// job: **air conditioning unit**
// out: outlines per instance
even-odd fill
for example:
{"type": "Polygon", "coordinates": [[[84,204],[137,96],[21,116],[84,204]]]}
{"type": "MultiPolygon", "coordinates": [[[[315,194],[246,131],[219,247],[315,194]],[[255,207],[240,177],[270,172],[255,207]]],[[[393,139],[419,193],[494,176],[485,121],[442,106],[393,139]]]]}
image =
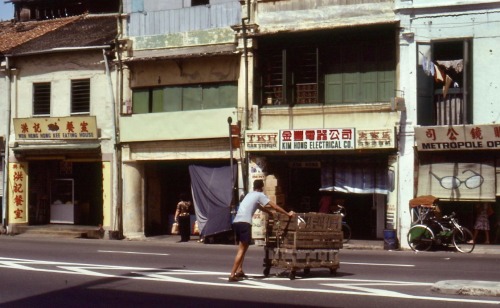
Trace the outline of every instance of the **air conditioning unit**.
{"type": "Polygon", "coordinates": [[[252,130],[258,130],[259,128],[259,106],[255,105],[253,105],[251,109],[250,119],[251,125],[252,130]]]}
{"type": "Polygon", "coordinates": [[[395,98],[391,98],[391,107],[394,112],[394,110],[401,111],[405,111],[406,109],[405,102],[405,98],[403,97],[393,97],[395,98]]]}

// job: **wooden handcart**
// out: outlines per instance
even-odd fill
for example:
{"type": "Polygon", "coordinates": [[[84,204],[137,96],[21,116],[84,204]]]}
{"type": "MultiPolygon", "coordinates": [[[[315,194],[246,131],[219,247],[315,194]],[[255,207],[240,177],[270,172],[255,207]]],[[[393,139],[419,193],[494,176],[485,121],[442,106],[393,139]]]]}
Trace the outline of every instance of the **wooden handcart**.
{"type": "Polygon", "coordinates": [[[311,268],[328,268],[331,274],[335,274],[340,265],[339,258],[339,251],[342,247],[343,234],[341,230],[342,218],[341,214],[305,213],[297,213],[295,217],[291,218],[282,214],[276,214],[266,219],[264,272],[264,276],[269,276],[271,267],[275,267],[289,271],[289,278],[293,280],[298,270],[303,270],[304,274],[308,274],[311,268]]]}

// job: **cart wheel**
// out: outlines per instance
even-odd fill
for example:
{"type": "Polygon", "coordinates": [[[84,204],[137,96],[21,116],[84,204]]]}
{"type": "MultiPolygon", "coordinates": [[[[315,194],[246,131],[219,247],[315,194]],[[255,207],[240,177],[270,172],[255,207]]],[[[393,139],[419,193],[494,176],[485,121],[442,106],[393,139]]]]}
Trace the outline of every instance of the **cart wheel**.
{"type": "Polygon", "coordinates": [[[294,280],[296,275],[296,271],[295,270],[291,270],[289,274],[289,278],[290,280],[294,280]]]}
{"type": "Polygon", "coordinates": [[[337,272],[337,271],[336,267],[334,270],[334,268],[330,268],[330,275],[332,275],[336,276],[337,272]]]}
{"type": "Polygon", "coordinates": [[[266,267],[263,272],[263,275],[266,277],[268,277],[270,273],[270,267],[266,267]]]}
{"type": "Polygon", "coordinates": [[[303,272],[304,272],[305,275],[308,275],[310,272],[310,268],[304,268],[303,272]]]}

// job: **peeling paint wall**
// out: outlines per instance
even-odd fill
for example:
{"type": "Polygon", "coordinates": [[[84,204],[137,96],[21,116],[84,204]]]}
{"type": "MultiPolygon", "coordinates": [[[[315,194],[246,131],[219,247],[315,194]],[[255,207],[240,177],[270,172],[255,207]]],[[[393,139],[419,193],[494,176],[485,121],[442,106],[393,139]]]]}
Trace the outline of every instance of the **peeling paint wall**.
{"type": "MultiPolygon", "coordinates": [[[[12,118],[28,118],[33,117],[33,82],[51,82],[51,117],[70,116],[71,80],[75,79],[90,78],[91,87],[90,110],[90,115],[95,116],[102,140],[102,153],[114,153],[112,142],[114,134],[113,100],[110,94],[108,78],[106,74],[101,51],[68,54],[63,56],[60,54],[44,55],[42,61],[44,65],[40,65],[40,56],[24,57],[17,59],[14,64],[17,70],[17,79],[13,84],[13,101],[12,118]]],[[[115,76],[111,74],[113,79],[112,83],[116,84],[115,76]]],[[[12,135],[13,141],[16,136],[12,135]]]]}
{"type": "Polygon", "coordinates": [[[257,8],[256,15],[256,22],[259,26],[259,32],[264,33],[271,33],[283,31],[292,31],[314,29],[325,29],[343,26],[383,23],[391,22],[395,20],[394,7],[394,1],[369,0],[359,1],[350,1],[328,0],[321,1],[313,0],[292,0],[285,1],[260,2],[257,8]]]}
{"type": "Polygon", "coordinates": [[[218,44],[234,44],[235,40],[234,31],[230,28],[225,29],[220,29],[201,31],[195,31],[180,33],[160,35],[150,36],[142,36],[133,38],[133,42],[134,50],[142,50],[153,49],[170,48],[194,46],[198,46],[218,44]]]}

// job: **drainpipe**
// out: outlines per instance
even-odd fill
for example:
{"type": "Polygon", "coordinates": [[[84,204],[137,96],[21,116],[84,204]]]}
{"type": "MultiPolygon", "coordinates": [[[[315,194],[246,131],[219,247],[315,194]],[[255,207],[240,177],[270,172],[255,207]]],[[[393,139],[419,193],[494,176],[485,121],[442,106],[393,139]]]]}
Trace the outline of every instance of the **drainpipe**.
{"type": "Polygon", "coordinates": [[[121,99],[123,86],[122,88],[121,67],[122,69],[121,60],[121,54],[119,50],[119,38],[122,33],[122,26],[121,19],[122,7],[120,3],[119,13],[117,20],[118,29],[117,34],[114,40],[116,53],[118,58],[119,74],[117,77],[117,82],[119,83],[118,94],[119,100],[116,99],[114,93],[114,89],[109,66],[108,60],[106,56],[106,49],[102,49],[108,83],[108,87],[112,104],[113,125],[114,137],[113,144],[115,151],[115,171],[116,185],[114,190],[113,188],[114,204],[114,215],[110,232],[109,237],[115,239],[121,238],[122,234],[122,185],[121,152],[119,126],[119,116],[117,112],[120,108],[116,106],[121,99]]]}
{"type": "MultiPolygon", "coordinates": [[[[249,74],[248,70],[249,65],[248,61],[247,30],[247,25],[250,21],[250,17],[251,9],[250,11],[251,0],[246,0],[247,12],[247,16],[241,19],[242,25],[242,33],[244,54],[245,80],[245,106],[244,111],[245,131],[249,129],[249,109],[249,97],[248,93],[249,89],[249,74]]],[[[245,196],[248,191],[248,173],[249,159],[247,153],[243,151],[244,155],[244,163],[242,168],[243,176],[243,182],[245,196]]]]}
{"type": "MultiPolygon", "coordinates": [[[[114,133],[113,144],[114,142],[115,153],[116,157],[115,158],[117,174],[120,175],[119,168],[119,160],[117,151],[118,145],[118,140],[117,142],[118,136],[117,119],[118,117],[116,113],[116,102],[113,90],[113,86],[112,79],[110,73],[109,65],[108,60],[106,56],[106,49],[102,49],[105,66],[107,79],[108,79],[108,88],[110,92],[110,96],[112,103],[113,127],[114,133]]],[[[119,204],[117,201],[116,206],[115,217],[113,217],[113,227],[116,231],[119,224],[117,215],[120,211],[118,210],[119,204]]],[[[118,188],[114,190],[113,196],[119,196],[120,194],[118,188]]]]}
{"type": "Polygon", "coordinates": [[[117,179],[116,209],[115,214],[115,227],[119,234],[119,238],[122,238],[123,232],[123,219],[122,221],[123,209],[122,205],[123,197],[122,163],[122,157],[119,122],[120,118],[119,114],[121,114],[121,103],[123,100],[123,69],[121,47],[119,40],[123,35],[123,25],[122,21],[123,7],[123,1],[120,1],[118,20],[118,28],[117,35],[115,39],[115,45],[118,62],[118,68],[117,81],[119,85],[118,92],[118,100],[113,104],[115,120],[115,144],[117,179]],[[115,107],[118,103],[118,108],[115,107]]]}
{"type": "Polygon", "coordinates": [[[9,142],[10,130],[11,108],[11,75],[9,62],[9,58],[5,56],[6,68],[6,83],[7,111],[6,132],[5,139],[4,143],[5,143],[4,151],[5,151],[4,159],[3,178],[3,183],[2,212],[2,225],[4,229],[7,227],[7,205],[8,193],[7,188],[8,177],[9,155],[9,142]]]}

